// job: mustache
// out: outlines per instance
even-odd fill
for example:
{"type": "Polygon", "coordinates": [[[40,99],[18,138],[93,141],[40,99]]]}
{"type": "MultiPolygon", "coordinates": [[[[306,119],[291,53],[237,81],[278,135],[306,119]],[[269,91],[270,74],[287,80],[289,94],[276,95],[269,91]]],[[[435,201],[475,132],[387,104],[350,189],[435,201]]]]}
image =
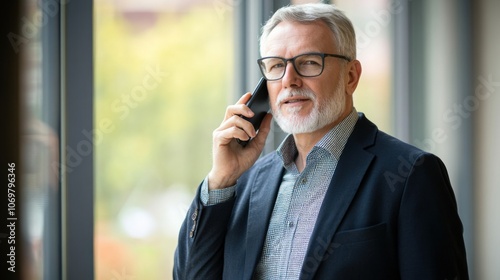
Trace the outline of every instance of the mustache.
{"type": "Polygon", "coordinates": [[[314,92],[308,89],[300,88],[295,88],[291,89],[288,89],[280,93],[277,98],[275,105],[278,107],[285,99],[293,97],[302,97],[310,99],[314,101],[316,100],[316,96],[314,92]]]}

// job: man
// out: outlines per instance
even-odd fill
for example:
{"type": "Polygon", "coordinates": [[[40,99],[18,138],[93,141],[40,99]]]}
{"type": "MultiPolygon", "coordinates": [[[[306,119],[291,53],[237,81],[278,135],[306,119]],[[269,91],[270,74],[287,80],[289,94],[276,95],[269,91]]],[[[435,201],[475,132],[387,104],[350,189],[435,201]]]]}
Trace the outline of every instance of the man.
{"type": "Polygon", "coordinates": [[[308,4],[285,7],[276,12],[263,28],[259,64],[268,86],[272,115],[280,127],[290,134],[275,152],[258,159],[270,129],[271,115],[266,116],[259,130],[255,131],[252,125],[240,116],[250,117],[254,114],[245,104],[251,93],[244,94],[236,104],[228,107],[223,122],[213,133],[213,167],[200,187],[181,229],[175,257],[174,279],[469,279],[460,221],[454,196],[445,167],[437,157],[402,142],[382,132],[362,114],[356,113],[352,97],[361,75],[361,64],[356,58],[355,34],[352,25],[342,12],[328,4],[308,4]],[[246,148],[238,144],[236,139],[247,140],[253,138],[246,148]]]}

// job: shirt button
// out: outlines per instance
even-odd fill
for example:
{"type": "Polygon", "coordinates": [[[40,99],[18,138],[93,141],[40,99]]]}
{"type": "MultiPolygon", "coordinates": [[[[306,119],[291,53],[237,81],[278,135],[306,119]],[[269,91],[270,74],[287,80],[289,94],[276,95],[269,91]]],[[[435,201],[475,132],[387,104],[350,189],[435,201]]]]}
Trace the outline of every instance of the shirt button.
{"type": "Polygon", "coordinates": [[[289,221],[288,223],[288,227],[291,228],[295,225],[294,224],[293,221],[289,221]]]}
{"type": "Polygon", "coordinates": [[[302,184],[305,184],[307,182],[307,178],[302,178],[301,181],[302,184]]]}

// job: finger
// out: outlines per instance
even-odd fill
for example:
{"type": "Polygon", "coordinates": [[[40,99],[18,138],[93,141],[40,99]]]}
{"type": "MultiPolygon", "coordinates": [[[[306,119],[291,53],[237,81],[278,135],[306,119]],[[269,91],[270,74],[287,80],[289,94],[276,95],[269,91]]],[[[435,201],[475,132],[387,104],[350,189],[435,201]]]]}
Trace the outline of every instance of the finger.
{"type": "Polygon", "coordinates": [[[225,116],[225,120],[227,120],[233,116],[244,116],[248,118],[252,118],[250,117],[254,116],[254,112],[247,106],[244,104],[234,104],[236,105],[231,105],[227,107],[225,116]]]}
{"type": "Polygon", "coordinates": [[[239,116],[235,115],[230,118],[222,123],[215,131],[222,131],[235,132],[233,135],[229,134],[224,134],[224,137],[228,138],[233,137],[231,138],[236,138],[242,140],[247,140],[256,136],[257,134],[252,124],[248,121],[239,116]],[[237,130],[233,129],[236,128],[237,130]]]}
{"type": "MultiPolygon", "coordinates": [[[[252,124],[252,123],[245,119],[240,116],[234,115],[236,116],[231,117],[229,123],[233,124],[233,126],[238,128],[243,131],[250,137],[255,137],[256,135],[256,131],[252,124]]],[[[245,139],[240,139],[243,140],[245,139]]]]}
{"type": "Polygon", "coordinates": [[[233,115],[242,115],[246,117],[252,117],[254,114],[245,104],[249,101],[252,95],[249,91],[240,97],[240,98],[236,103],[236,104],[228,106],[226,112],[225,118],[227,119],[233,115]]]}
{"type": "Polygon", "coordinates": [[[215,130],[224,130],[233,127],[237,127],[243,130],[253,137],[257,134],[253,126],[249,121],[245,119],[240,115],[233,115],[221,123],[221,125],[215,130]]]}
{"type": "Polygon", "coordinates": [[[248,92],[246,93],[240,97],[240,99],[235,103],[238,104],[246,104],[246,102],[248,102],[252,95],[250,92],[248,92]]]}
{"type": "Polygon", "coordinates": [[[243,141],[247,141],[251,138],[245,131],[240,128],[234,126],[223,130],[217,131],[214,132],[214,142],[218,143],[222,145],[226,145],[233,141],[235,139],[239,139],[243,141]]]}

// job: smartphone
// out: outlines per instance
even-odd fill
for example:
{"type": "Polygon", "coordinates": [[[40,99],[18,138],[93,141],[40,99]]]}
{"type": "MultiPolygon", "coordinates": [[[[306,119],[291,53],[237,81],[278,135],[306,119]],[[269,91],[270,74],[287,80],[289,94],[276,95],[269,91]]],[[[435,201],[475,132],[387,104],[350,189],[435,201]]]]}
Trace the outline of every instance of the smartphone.
{"type": "MultiPolygon", "coordinates": [[[[270,109],[269,101],[269,97],[267,88],[267,84],[266,80],[262,77],[259,81],[255,89],[254,90],[250,99],[246,104],[254,113],[254,117],[248,118],[243,116],[241,117],[245,119],[252,123],[256,131],[258,130],[260,126],[262,121],[270,109]]],[[[237,140],[242,146],[246,146],[250,140],[244,141],[237,139],[237,140]]]]}

